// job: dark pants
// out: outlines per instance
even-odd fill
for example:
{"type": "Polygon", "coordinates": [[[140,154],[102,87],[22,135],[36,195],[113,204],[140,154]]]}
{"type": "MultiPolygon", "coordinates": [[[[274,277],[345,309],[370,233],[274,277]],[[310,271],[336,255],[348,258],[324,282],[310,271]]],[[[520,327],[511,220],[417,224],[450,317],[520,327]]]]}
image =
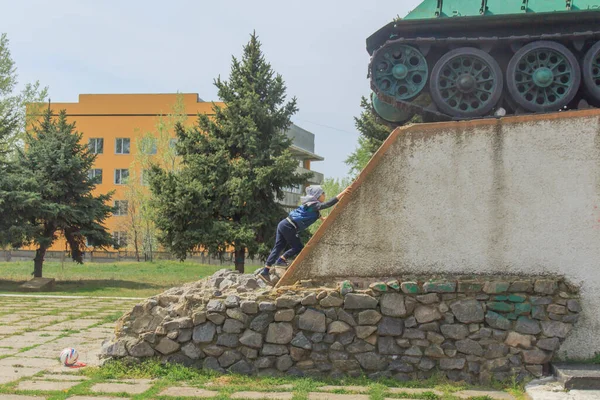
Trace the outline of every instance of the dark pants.
{"type": "Polygon", "coordinates": [[[277,229],[275,245],[266,261],[266,266],[272,266],[276,261],[287,245],[292,247],[284,253],[283,256],[286,260],[298,254],[303,249],[303,245],[299,237],[299,234],[297,230],[287,219],[283,219],[278,225],[277,229]]]}

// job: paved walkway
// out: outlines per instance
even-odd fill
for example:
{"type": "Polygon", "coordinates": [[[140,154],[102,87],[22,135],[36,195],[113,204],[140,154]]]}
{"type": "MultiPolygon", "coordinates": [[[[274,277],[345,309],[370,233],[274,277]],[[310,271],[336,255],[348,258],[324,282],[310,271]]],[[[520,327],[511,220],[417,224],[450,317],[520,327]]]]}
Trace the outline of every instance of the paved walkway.
{"type": "MultiPolygon", "coordinates": [[[[94,400],[138,398],[177,397],[183,398],[280,399],[291,400],[292,398],[314,400],[369,400],[374,399],[399,400],[404,398],[419,399],[454,399],[485,398],[495,400],[511,400],[516,399],[507,393],[491,391],[464,391],[452,393],[452,397],[439,391],[430,389],[386,388],[384,392],[372,393],[370,387],[354,386],[325,386],[314,388],[307,393],[302,384],[271,386],[267,389],[252,384],[237,391],[227,390],[227,384],[220,378],[193,387],[182,384],[167,384],[163,381],[142,379],[106,380],[98,381],[79,374],[80,370],[62,367],[57,358],[64,347],[75,347],[80,355],[79,360],[89,365],[98,365],[98,356],[102,341],[112,335],[116,318],[137,303],[138,299],[76,297],[72,296],[0,296],[0,400],[15,400],[46,399],[58,396],[75,400],[94,400]]],[[[575,400],[579,397],[556,397],[557,400],[575,400]]]]}

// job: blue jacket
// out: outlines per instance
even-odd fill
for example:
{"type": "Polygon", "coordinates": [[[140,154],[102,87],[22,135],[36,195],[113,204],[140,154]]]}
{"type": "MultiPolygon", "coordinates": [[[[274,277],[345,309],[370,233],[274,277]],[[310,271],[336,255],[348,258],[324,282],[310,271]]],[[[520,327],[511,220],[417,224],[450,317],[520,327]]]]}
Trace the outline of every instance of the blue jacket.
{"type": "Polygon", "coordinates": [[[313,202],[304,204],[289,213],[289,217],[294,223],[299,231],[305,230],[307,228],[319,219],[320,215],[320,210],[326,209],[334,205],[338,202],[338,199],[335,197],[323,203],[319,202],[313,202]]]}

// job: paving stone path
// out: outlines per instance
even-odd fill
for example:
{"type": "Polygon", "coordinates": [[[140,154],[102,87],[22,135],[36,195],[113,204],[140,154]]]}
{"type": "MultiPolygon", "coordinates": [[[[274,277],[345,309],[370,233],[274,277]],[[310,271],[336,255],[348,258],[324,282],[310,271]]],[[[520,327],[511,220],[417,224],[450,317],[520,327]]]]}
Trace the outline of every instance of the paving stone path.
{"type": "MultiPolygon", "coordinates": [[[[158,380],[140,379],[107,380],[89,382],[89,378],[78,374],[79,370],[61,366],[57,358],[64,347],[75,347],[79,353],[79,360],[89,366],[99,364],[98,356],[102,341],[113,334],[115,315],[130,309],[139,299],[42,296],[0,296],[0,400],[36,400],[45,399],[66,393],[69,400],[100,400],[138,398],[174,397],[183,398],[205,398],[260,399],[291,400],[299,389],[291,384],[271,386],[269,392],[257,390],[242,390],[224,395],[224,384],[217,380],[194,387],[179,383],[167,387],[158,380]],[[67,395],[75,390],[79,395],[67,395]]],[[[371,400],[370,388],[359,386],[322,386],[309,393],[304,392],[302,397],[311,400],[371,400]]],[[[389,388],[384,394],[388,400],[402,400],[403,396],[413,399],[444,399],[444,393],[433,389],[389,388]]],[[[493,400],[511,400],[516,398],[504,392],[472,392],[465,391],[452,394],[461,399],[486,396],[493,400]]]]}

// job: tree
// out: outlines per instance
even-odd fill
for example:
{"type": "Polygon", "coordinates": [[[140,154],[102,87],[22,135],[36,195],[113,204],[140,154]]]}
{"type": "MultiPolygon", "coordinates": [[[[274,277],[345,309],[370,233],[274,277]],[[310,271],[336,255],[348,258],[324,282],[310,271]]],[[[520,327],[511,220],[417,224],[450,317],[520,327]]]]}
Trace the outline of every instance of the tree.
{"type": "Polygon", "coordinates": [[[362,109],[361,113],[359,117],[354,117],[356,127],[360,134],[357,148],[344,162],[350,166],[350,174],[354,176],[358,174],[366,165],[372,156],[391,133],[392,128],[386,125],[380,121],[377,115],[374,111],[370,100],[363,96],[360,105],[362,109]]]}
{"type": "Polygon", "coordinates": [[[297,164],[289,150],[292,141],[285,134],[291,123],[290,118],[297,110],[295,97],[286,103],[286,88],[282,77],[274,72],[264,57],[256,34],[252,34],[240,61],[233,56],[229,81],[218,79],[214,82],[224,106],[213,105],[214,116],[201,115],[193,128],[186,130],[180,122],[175,126],[178,140],[176,148],[182,159],[181,169],[170,173],[157,166],[152,168],[151,185],[157,211],[156,222],[160,232],[160,242],[183,261],[187,253],[196,249],[206,249],[212,254],[220,255],[233,248],[236,270],[243,272],[246,250],[250,256],[267,253],[269,249],[267,243],[273,235],[278,221],[286,213],[276,200],[284,197],[283,188],[304,183],[311,174],[296,174],[297,164]]]}
{"type": "Polygon", "coordinates": [[[17,70],[14,61],[11,56],[7,35],[3,33],[0,36],[0,140],[0,156],[6,160],[6,156],[17,154],[13,151],[22,144],[27,124],[31,123],[39,114],[42,109],[41,106],[47,97],[48,93],[48,87],[42,88],[39,82],[31,84],[26,84],[21,93],[14,93],[18,82],[17,70]]]}
{"type": "MultiPolygon", "coordinates": [[[[423,122],[422,116],[416,114],[406,121],[399,123],[389,124],[381,119],[374,110],[371,100],[363,96],[360,105],[362,109],[360,116],[354,118],[356,127],[360,134],[358,141],[358,147],[344,162],[350,166],[350,174],[354,176],[361,172],[371,158],[387,138],[395,127],[413,123],[418,123],[423,122]]],[[[424,93],[410,102],[426,107],[431,103],[431,99],[428,94],[424,93]]]]}
{"type": "Polygon", "coordinates": [[[97,156],[91,153],[86,145],[81,144],[82,134],[75,131],[75,124],[68,124],[65,110],[61,111],[57,118],[53,116],[49,107],[42,117],[41,122],[33,127],[33,133],[25,135],[25,150],[19,149],[16,164],[10,175],[11,183],[9,194],[21,198],[22,203],[12,209],[8,215],[12,223],[4,239],[16,246],[35,245],[37,249],[34,261],[34,277],[41,277],[45,253],[60,236],[64,237],[74,262],[82,263],[87,240],[90,244],[101,248],[114,244],[111,236],[103,224],[113,211],[112,207],[106,204],[111,201],[112,193],[96,196],[92,194],[97,182],[96,178],[89,179],[88,172],[97,156]]]}
{"type": "Polygon", "coordinates": [[[7,34],[0,34],[0,216],[0,249],[11,243],[8,231],[15,223],[21,208],[28,204],[30,193],[15,191],[16,183],[13,176],[16,150],[22,142],[25,129],[36,111],[40,110],[37,105],[30,105],[31,114],[26,112],[26,103],[31,102],[43,102],[47,96],[48,88],[40,88],[39,82],[26,85],[21,93],[14,93],[18,83],[15,63],[11,56],[7,34]]]}
{"type": "Polygon", "coordinates": [[[140,249],[151,261],[153,257],[153,252],[157,245],[157,231],[154,221],[154,209],[151,204],[152,194],[148,187],[148,172],[153,164],[157,165],[166,171],[176,171],[180,165],[180,158],[175,150],[174,129],[177,124],[185,124],[188,118],[185,108],[183,95],[178,95],[170,113],[166,115],[160,115],[157,120],[154,131],[133,135],[137,138],[135,144],[136,148],[135,157],[130,167],[131,174],[126,186],[127,216],[122,227],[128,234],[128,243],[133,245],[137,260],[140,261],[140,249]]]}

